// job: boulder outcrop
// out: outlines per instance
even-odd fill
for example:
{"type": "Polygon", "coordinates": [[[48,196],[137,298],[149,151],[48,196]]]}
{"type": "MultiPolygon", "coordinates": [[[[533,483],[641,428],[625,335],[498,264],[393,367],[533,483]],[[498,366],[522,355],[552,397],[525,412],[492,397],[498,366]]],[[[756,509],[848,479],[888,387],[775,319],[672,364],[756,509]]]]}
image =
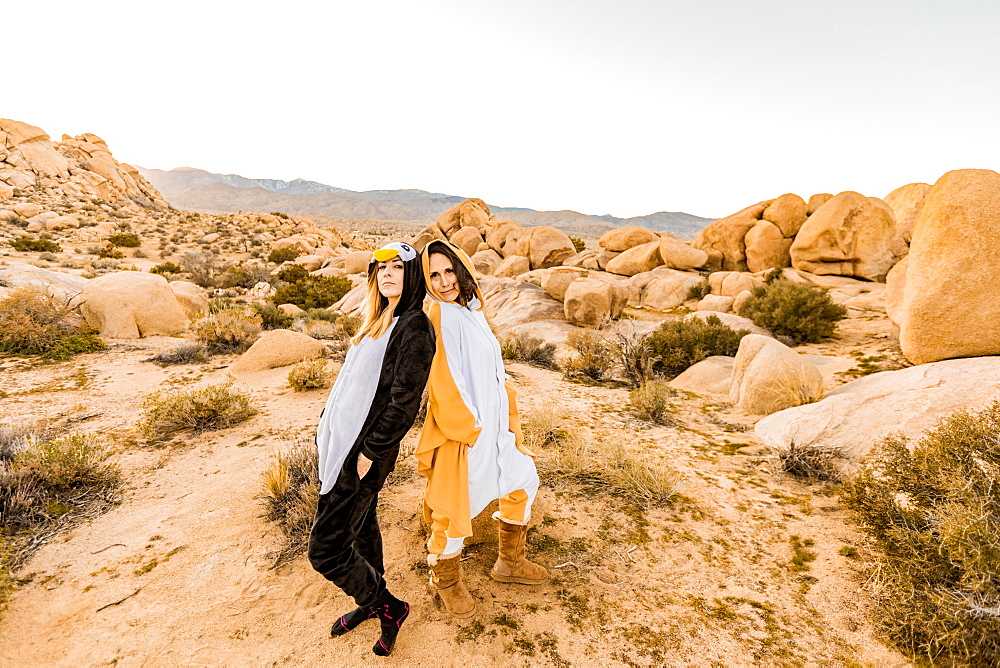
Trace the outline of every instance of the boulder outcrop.
{"type": "Polygon", "coordinates": [[[100,332],[101,336],[112,338],[136,338],[155,335],[174,336],[181,332],[187,321],[186,313],[166,279],[159,275],[132,271],[123,271],[109,274],[89,280],[74,302],[79,306],[81,313],[89,324],[100,332]]]}
{"type": "Polygon", "coordinates": [[[305,334],[282,329],[277,329],[264,332],[257,341],[230,366],[229,371],[233,373],[248,373],[295,364],[301,361],[322,356],[326,347],[320,342],[305,334]]]}
{"type": "Polygon", "coordinates": [[[772,338],[751,334],[742,338],[734,363],[730,386],[730,399],[733,404],[753,415],[766,415],[819,400],[823,394],[823,379],[818,369],[806,359],[788,347],[772,338]]]}

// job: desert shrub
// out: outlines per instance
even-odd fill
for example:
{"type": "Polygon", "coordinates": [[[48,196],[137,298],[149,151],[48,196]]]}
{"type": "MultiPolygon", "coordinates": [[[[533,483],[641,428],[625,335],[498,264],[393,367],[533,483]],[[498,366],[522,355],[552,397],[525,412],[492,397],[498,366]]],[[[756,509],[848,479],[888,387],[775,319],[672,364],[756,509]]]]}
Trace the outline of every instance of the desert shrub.
{"type": "Polygon", "coordinates": [[[209,357],[201,343],[182,343],[172,350],[159,353],[148,360],[165,366],[170,365],[191,364],[203,362],[209,357]]]}
{"type": "Polygon", "coordinates": [[[110,243],[101,248],[98,248],[95,254],[100,258],[105,259],[122,259],[125,257],[124,253],[117,249],[114,245],[110,243]]]}
{"type": "Polygon", "coordinates": [[[630,407],[633,413],[642,419],[661,424],[667,424],[671,422],[669,415],[671,411],[670,398],[677,394],[674,390],[661,381],[650,381],[631,391],[629,398],[630,407]]]}
{"type": "Polygon", "coordinates": [[[168,277],[171,275],[183,273],[183,269],[178,264],[171,262],[165,262],[152,267],[148,272],[161,275],[168,277]]]}
{"type": "Polygon", "coordinates": [[[311,441],[301,440],[276,456],[263,475],[263,499],[266,519],[276,523],[285,536],[285,543],[275,556],[274,567],[291,559],[304,550],[307,544],[312,522],[314,518],[319,494],[318,461],[318,450],[311,441]]]}
{"type": "Polygon", "coordinates": [[[137,258],[144,258],[148,257],[148,254],[141,249],[136,249],[133,253],[132,257],[137,258]]]}
{"type": "Polygon", "coordinates": [[[156,392],[147,397],[142,406],[143,414],[139,427],[144,436],[152,443],[168,440],[178,433],[188,431],[195,433],[229,428],[250,418],[258,412],[247,395],[241,394],[230,382],[187,391],[171,392],[156,392]]]}
{"type": "Polygon", "coordinates": [[[648,340],[648,335],[644,334],[637,329],[633,322],[627,320],[618,322],[611,331],[607,339],[610,346],[615,360],[622,370],[630,385],[636,387],[653,379],[654,375],[653,367],[658,358],[653,357],[648,340]]]}
{"type": "Polygon", "coordinates": [[[343,332],[346,338],[351,338],[357,333],[363,323],[363,319],[358,316],[350,316],[344,315],[338,319],[337,324],[343,332]]]}
{"type": "Polygon", "coordinates": [[[224,310],[196,320],[190,327],[190,331],[200,345],[210,354],[222,354],[246,351],[256,341],[262,330],[262,323],[258,316],[248,314],[240,310],[224,310]]]}
{"type": "Polygon", "coordinates": [[[240,310],[240,306],[233,298],[224,296],[209,297],[209,313],[215,314],[226,311],[240,310]]]}
{"type": "Polygon", "coordinates": [[[544,368],[554,369],[558,367],[555,358],[555,346],[525,332],[521,332],[510,336],[500,341],[501,351],[504,359],[520,361],[544,368]]]}
{"type": "Polygon", "coordinates": [[[221,287],[227,288],[234,287],[251,288],[261,282],[268,282],[270,278],[270,272],[266,266],[256,262],[247,262],[242,264],[229,267],[223,275],[221,279],[221,287]]]}
{"type": "Polygon", "coordinates": [[[286,314],[273,303],[265,302],[255,302],[252,306],[253,310],[260,319],[265,330],[282,329],[286,329],[291,326],[294,321],[293,317],[286,314]]]}
{"type": "Polygon", "coordinates": [[[297,249],[291,248],[280,249],[272,250],[268,256],[268,261],[277,264],[281,264],[285,262],[295,260],[301,253],[297,249]]]}
{"type": "Polygon", "coordinates": [[[321,277],[309,275],[306,279],[285,285],[278,289],[271,299],[274,304],[292,303],[306,310],[328,307],[340,300],[352,287],[350,280],[339,277],[321,277]]]}
{"type": "Polygon", "coordinates": [[[279,270],[276,276],[279,280],[289,283],[296,283],[310,279],[310,274],[303,266],[293,264],[284,266],[279,270]]]}
{"type": "Polygon", "coordinates": [[[326,359],[314,359],[301,362],[293,366],[287,377],[288,382],[294,391],[305,391],[324,388],[329,386],[332,376],[328,369],[326,359]]]}
{"type": "Polygon", "coordinates": [[[657,359],[653,365],[654,371],[670,378],[675,377],[692,365],[714,355],[736,356],[741,338],[750,332],[743,330],[734,331],[728,327],[716,316],[711,316],[705,320],[698,319],[670,320],[663,322],[659,328],[649,335],[648,344],[652,355],[657,359]]]}
{"type": "Polygon", "coordinates": [[[838,454],[836,449],[816,443],[799,443],[793,440],[786,448],[776,449],[771,456],[776,460],[778,469],[807,480],[839,481],[842,475],[841,470],[837,465],[838,454]]]}
{"type": "Polygon", "coordinates": [[[599,332],[591,329],[582,329],[571,332],[566,343],[577,352],[577,356],[564,363],[563,368],[566,378],[577,378],[583,376],[596,381],[604,380],[610,372],[614,365],[613,349],[603,338],[599,332]]]}
{"type": "Polygon", "coordinates": [[[573,244],[576,253],[582,253],[586,248],[586,243],[582,239],[572,236],[568,236],[573,244]]]}
{"type": "Polygon", "coordinates": [[[109,243],[117,247],[122,247],[137,248],[141,246],[141,241],[137,234],[131,233],[121,233],[108,236],[108,243],[109,243]]]}
{"type": "Polygon", "coordinates": [[[48,252],[43,252],[39,254],[38,259],[42,261],[51,262],[57,261],[58,257],[54,253],[48,252]]]}
{"type": "Polygon", "coordinates": [[[708,282],[702,281],[690,287],[686,296],[686,301],[700,301],[710,293],[710,286],[708,282]]]}
{"type": "Polygon", "coordinates": [[[289,216],[285,213],[276,211],[273,211],[269,214],[274,216],[285,220],[290,220],[289,216]]]}
{"type": "Polygon", "coordinates": [[[311,309],[307,311],[306,316],[309,320],[319,321],[323,321],[331,323],[336,323],[340,318],[342,314],[326,309],[319,308],[315,309],[311,309]]]}
{"type": "Polygon", "coordinates": [[[797,344],[801,343],[816,342],[834,333],[836,323],[846,317],[847,309],[832,302],[826,290],[809,285],[797,283],[783,279],[778,279],[767,285],[754,287],[750,298],[745,303],[740,314],[750,319],[756,324],[778,335],[787,337],[797,344]]]}
{"type": "Polygon", "coordinates": [[[994,665],[1000,655],[1000,522],[1000,401],[977,413],[959,413],[941,421],[915,444],[894,434],[875,445],[861,463],[857,474],[845,485],[842,497],[863,532],[872,540],[875,566],[873,591],[879,620],[892,640],[911,653],[945,665],[994,665]]]}
{"type": "Polygon", "coordinates": [[[60,245],[46,238],[34,239],[30,237],[22,236],[10,242],[12,247],[16,250],[22,252],[49,252],[53,253],[63,251],[60,245]]]}
{"type": "Polygon", "coordinates": [[[185,272],[189,273],[191,277],[191,281],[200,286],[205,288],[214,287],[216,283],[216,278],[219,271],[218,261],[215,255],[210,253],[188,252],[183,255],[180,261],[180,265],[185,272]]]}
{"type": "Polygon", "coordinates": [[[77,353],[105,350],[105,346],[83,319],[65,302],[46,293],[27,287],[12,290],[8,296],[0,300],[0,352],[41,355],[51,359],[66,359],[77,353]]]}

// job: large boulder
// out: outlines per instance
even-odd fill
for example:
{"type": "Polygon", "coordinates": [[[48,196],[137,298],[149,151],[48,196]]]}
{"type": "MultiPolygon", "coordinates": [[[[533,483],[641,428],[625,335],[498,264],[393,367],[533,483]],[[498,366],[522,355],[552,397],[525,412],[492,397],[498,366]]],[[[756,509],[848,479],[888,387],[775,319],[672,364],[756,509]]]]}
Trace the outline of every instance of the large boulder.
{"type": "Polygon", "coordinates": [[[753,205],[727,217],[715,221],[706,226],[691,243],[693,247],[706,251],[712,259],[712,251],[721,254],[721,269],[729,271],[747,271],[744,236],[759,222],[763,213],[772,202],[769,200],[753,205]]]}
{"type": "Polygon", "coordinates": [[[782,268],[790,266],[790,249],[793,239],[784,237],[781,229],[777,225],[762,219],[748,232],[745,238],[745,248],[746,262],[750,272],[757,272],[764,271],[774,268],[782,268]]]}
{"type": "Polygon", "coordinates": [[[564,316],[563,304],[550,296],[541,288],[531,283],[518,281],[508,278],[484,277],[478,281],[486,301],[485,314],[498,334],[513,326],[535,320],[562,320],[564,316]]]}
{"type": "Polygon", "coordinates": [[[733,297],[709,294],[697,302],[692,311],[709,311],[723,313],[728,313],[733,311],[735,301],[733,297]]]}
{"type": "Polygon", "coordinates": [[[505,244],[512,239],[516,240],[523,234],[524,230],[518,223],[511,221],[500,221],[489,230],[486,235],[486,242],[492,249],[502,254],[505,244]]]}
{"type": "Polygon", "coordinates": [[[885,203],[893,210],[895,225],[894,242],[898,244],[903,253],[896,252],[904,255],[912,237],[913,225],[927,195],[931,188],[931,184],[921,183],[912,183],[900,187],[892,191],[884,199],[885,203]]]}
{"type": "Polygon", "coordinates": [[[796,236],[790,250],[792,266],[797,269],[817,274],[832,274],[855,277],[875,281],[882,281],[896,259],[890,247],[895,230],[892,210],[879,199],[866,197],[856,192],[846,191],[834,196],[808,218],[796,236]]]}
{"type": "Polygon", "coordinates": [[[470,257],[476,253],[480,245],[484,240],[478,229],[473,226],[466,226],[456,231],[451,238],[451,242],[467,253],[470,257]]]}
{"type": "Polygon", "coordinates": [[[345,260],[344,269],[347,274],[367,273],[369,264],[372,258],[372,251],[358,250],[351,252],[345,256],[345,260]]]}
{"type": "Polygon", "coordinates": [[[543,270],[536,276],[542,288],[551,296],[560,301],[564,300],[566,291],[570,284],[578,278],[587,278],[593,272],[583,269],[564,266],[543,270]]]}
{"type": "Polygon", "coordinates": [[[793,238],[806,220],[808,207],[806,202],[799,196],[792,193],[787,193],[773,200],[762,213],[762,219],[775,225],[785,238],[793,238]]]}
{"type": "Polygon", "coordinates": [[[900,319],[900,310],[902,305],[905,288],[907,271],[909,263],[909,256],[902,259],[894,265],[887,275],[886,279],[885,302],[885,311],[890,321],[898,327],[900,319]]]}
{"type": "Polygon", "coordinates": [[[575,247],[565,232],[550,226],[538,226],[527,229],[517,242],[517,254],[529,258],[532,269],[548,268],[561,265],[564,260],[576,253],[575,247]]]}
{"type": "Polygon", "coordinates": [[[209,313],[209,300],[206,290],[192,282],[184,281],[173,281],[168,284],[170,288],[189,319],[200,317],[209,313]]]}
{"type": "Polygon", "coordinates": [[[607,232],[599,239],[598,243],[601,248],[615,252],[623,252],[640,245],[649,243],[658,239],[658,235],[650,230],[636,226],[627,226],[614,229],[607,232]]]}
{"type": "Polygon", "coordinates": [[[530,261],[525,257],[517,255],[513,255],[502,260],[492,275],[500,277],[514,277],[530,271],[530,261]]]}
{"type": "Polygon", "coordinates": [[[1000,174],[991,170],[964,169],[948,172],[937,181],[928,193],[914,224],[902,304],[898,312],[901,349],[908,359],[917,365],[950,358],[1000,354],[1000,291],[995,284],[1000,271],[1000,235],[996,232],[1000,215],[1000,174]]]}
{"type": "Polygon", "coordinates": [[[325,347],[322,343],[305,334],[282,329],[277,329],[264,332],[259,339],[228,368],[231,373],[247,373],[291,365],[307,359],[317,358],[323,355],[325,347]]]}
{"type": "Polygon", "coordinates": [[[431,240],[447,240],[447,238],[436,223],[432,223],[416,234],[409,243],[420,252],[431,240]]]}
{"type": "Polygon", "coordinates": [[[627,301],[628,291],[622,283],[596,278],[580,278],[571,282],[566,290],[564,300],[564,313],[567,321],[574,325],[586,327],[601,327],[620,315],[627,301]]]}
{"type": "Polygon", "coordinates": [[[449,237],[456,231],[464,227],[474,227],[482,233],[489,229],[490,212],[489,208],[483,200],[476,198],[470,198],[454,206],[440,215],[436,220],[436,224],[443,233],[449,237]]]}
{"type": "Polygon", "coordinates": [[[817,445],[830,449],[843,458],[856,461],[868,453],[875,443],[896,432],[914,440],[942,419],[959,410],[975,411],[991,404],[1000,394],[1000,357],[982,357],[931,363],[900,370],[876,373],[840,386],[816,403],[782,411],[765,418],[756,424],[755,431],[765,444],[786,451],[793,443],[798,447],[817,445]]]}
{"type": "Polygon", "coordinates": [[[9,288],[32,287],[43,291],[60,299],[68,300],[80,294],[88,283],[88,279],[65,273],[46,269],[26,264],[15,264],[17,265],[0,266],[0,284],[9,288]]]}
{"type": "Polygon", "coordinates": [[[659,251],[663,264],[667,267],[680,270],[696,269],[705,265],[708,261],[708,255],[705,251],[698,249],[678,240],[670,235],[664,234],[659,241],[659,251]]]}
{"type": "Polygon", "coordinates": [[[715,295],[730,297],[734,298],[741,293],[745,291],[751,291],[756,287],[764,284],[763,279],[746,273],[738,272],[716,272],[709,275],[709,284],[711,293],[715,295]]]}
{"type": "Polygon", "coordinates": [[[87,322],[104,336],[111,338],[136,338],[156,335],[175,336],[184,328],[187,319],[185,311],[165,278],[159,275],[132,271],[123,271],[109,274],[89,280],[75,301],[87,322]]]}
{"type": "Polygon", "coordinates": [[[807,204],[807,216],[810,216],[824,204],[834,196],[830,193],[817,193],[810,197],[807,204]]]}
{"type": "Polygon", "coordinates": [[[636,306],[659,311],[666,311],[682,305],[687,299],[692,288],[705,283],[705,279],[697,274],[660,267],[646,274],[639,274],[631,278],[629,283],[639,292],[635,296],[636,306]]]}
{"type": "Polygon", "coordinates": [[[752,334],[742,337],[734,363],[730,386],[730,401],[738,407],[753,415],[768,415],[785,409],[819,400],[823,394],[823,379],[818,369],[805,358],[775,339],[764,336],[752,334]]]}
{"type": "Polygon", "coordinates": [[[607,271],[613,273],[626,276],[630,276],[649,271],[664,264],[660,253],[660,241],[656,240],[634,247],[619,254],[607,264],[607,271]]]}
{"type": "MultiPolygon", "coordinates": [[[[473,253],[470,258],[477,272],[483,275],[492,275],[498,268],[503,260],[497,252],[489,248],[473,253]]],[[[462,228],[466,230],[471,228],[462,228]]]]}
{"type": "Polygon", "coordinates": [[[735,361],[733,357],[715,355],[707,358],[693,365],[672,380],[667,384],[672,388],[701,395],[707,394],[724,396],[728,399],[733,366],[735,361]]]}

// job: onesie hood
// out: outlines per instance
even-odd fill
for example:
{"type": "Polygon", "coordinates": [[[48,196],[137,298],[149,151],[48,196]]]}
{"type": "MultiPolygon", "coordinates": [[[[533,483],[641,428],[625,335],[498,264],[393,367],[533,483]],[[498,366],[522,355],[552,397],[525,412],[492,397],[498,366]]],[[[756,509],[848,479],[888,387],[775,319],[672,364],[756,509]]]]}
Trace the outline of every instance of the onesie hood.
{"type": "MultiPolygon", "coordinates": [[[[423,275],[420,253],[407,243],[392,242],[373,252],[368,268],[369,277],[373,275],[377,269],[379,262],[383,262],[398,256],[403,262],[404,270],[404,280],[403,291],[395,308],[394,317],[398,317],[411,310],[421,310],[426,293],[426,288],[423,275]]],[[[388,299],[380,294],[380,304],[383,309],[388,306],[388,299]]]]}
{"type": "Polygon", "coordinates": [[[435,252],[436,245],[445,246],[457,256],[459,260],[472,277],[475,285],[475,295],[480,303],[479,311],[484,307],[485,301],[476,278],[477,270],[466,252],[452,242],[438,239],[434,239],[427,243],[422,252],[422,260],[423,278],[426,284],[426,291],[437,301],[446,302],[431,288],[430,269],[430,255],[435,252]]]}

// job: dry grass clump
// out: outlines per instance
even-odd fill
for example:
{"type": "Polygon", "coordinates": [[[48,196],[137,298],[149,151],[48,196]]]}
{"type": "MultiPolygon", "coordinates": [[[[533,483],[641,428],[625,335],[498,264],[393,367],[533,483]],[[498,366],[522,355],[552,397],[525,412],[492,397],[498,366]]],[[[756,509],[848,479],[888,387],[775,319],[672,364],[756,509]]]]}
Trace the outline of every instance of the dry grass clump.
{"type": "Polygon", "coordinates": [[[714,355],[735,356],[741,339],[750,332],[744,330],[734,331],[727,326],[716,316],[711,316],[704,320],[694,318],[690,320],[665,320],[658,329],[651,333],[647,340],[651,356],[656,359],[652,367],[656,372],[672,379],[694,364],[714,355]]]}
{"type": "Polygon", "coordinates": [[[544,368],[553,369],[559,368],[554,358],[555,346],[540,339],[532,336],[525,332],[521,332],[510,336],[500,341],[501,352],[504,359],[520,361],[544,368]]]}
{"type": "Polygon", "coordinates": [[[250,418],[258,412],[250,398],[232,387],[232,383],[228,382],[193,390],[176,392],[156,392],[147,397],[142,406],[144,415],[138,427],[150,442],[168,441],[174,434],[186,431],[197,433],[229,428],[250,418]]]}
{"type": "Polygon", "coordinates": [[[601,335],[598,331],[591,329],[582,329],[571,332],[567,339],[567,344],[577,352],[577,356],[565,362],[563,366],[565,378],[574,378],[585,377],[595,381],[601,381],[608,377],[615,364],[614,348],[601,335]]]}
{"type": "Polygon", "coordinates": [[[271,465],[263,474],[263,502],[265,506],[265,518],[277,524],[285,536],[285,543],[275,556],[274,566],[289,561],[305,549],[317,505],[319,488],[317,447],[311,442],[300,439],[275,457],[271,465]]]}
{"type": "Polygon", "coordinates": [[[226,309],[199,319],[190,325],[190,332],[202,347],[210,354],[240,353],[246,351],[258,338],[263,328],[260,316],[248,314],[241,310],[226,309]]]}
{"type": "Polygon", "coordinates": [[[159,353],[148,360],[164,366],[172,365],[191,364],[203,362],[209,357],[203,346],[197,343],[188,342],[181,344],[172,350],[159,353]]]}
{"type": "Polygon", "coordinates": [[[648,336],[641,333],[632,321],[626,320],[619,320],[611,331],[608,339],[613,351],[614,356],[626,379],[633,386],[638,386],[654,378],[654,365],[660,358],[654,356],[649,345],[648,336]]]}
{"type": "Polygon", "coordinates": [[[650,381],[631,391],[629,398],[631,410],[639,418],[660,424],[670,424],[672,421],[669,415],[672,409],[669,399],[676,395],[676,391],[671,388],[665,383],[661,381],[650,381]]]}
{"type": "Polygon", "coordinates": [[[19,354],[37,354],[52,359],[65,359],[77,353],[104,350],[105,346],[77,312],[65,302],[45,292],[28,287],[15,288],[4,298],[0,300],[0,351],[19,354]]]}
{"type": "Polygon", "coordinates": [[[295,392],[326,388],[330,385],[332,375],[328,369],[327,361],[323,359],[314,359],[301,362],[293,366],[287,377],[288,383],[295,392]]]}
{"type": "Polygon", "coordinates": [[[902,436],[891,436],[878,443],[863,460],[856,476],[845,486],[842,498],[873,545],[874,571],[872,580],[879,621],[892,640],[919,659],[951,665],[995,665],[1000,655],[1000,401],[978,413],[958,413],[940,422],[914,445],[902,436]]]}
{"type": "Polygon", "coordinates": [[[778,278],[765,286],[754,287],[751,296],[742,307],[740,315],[749,318],[756,324],[780,336],[788,337],[795,344],[818,341],[833,334],[837,323],[847,316],[847,308],[833,303],[825,289],[778,278]]]}
{"type": "Polygon", "coordinates": [[[792,440],[787,448],[776,449],[772,455],[778,464],[778,468],[795,476],[809,480],[817,480],[835,482],[839,481],[843,473],[836,463],[840,458],[837,451],[833,448],[813,443],[801,444],[792,440]]]}

